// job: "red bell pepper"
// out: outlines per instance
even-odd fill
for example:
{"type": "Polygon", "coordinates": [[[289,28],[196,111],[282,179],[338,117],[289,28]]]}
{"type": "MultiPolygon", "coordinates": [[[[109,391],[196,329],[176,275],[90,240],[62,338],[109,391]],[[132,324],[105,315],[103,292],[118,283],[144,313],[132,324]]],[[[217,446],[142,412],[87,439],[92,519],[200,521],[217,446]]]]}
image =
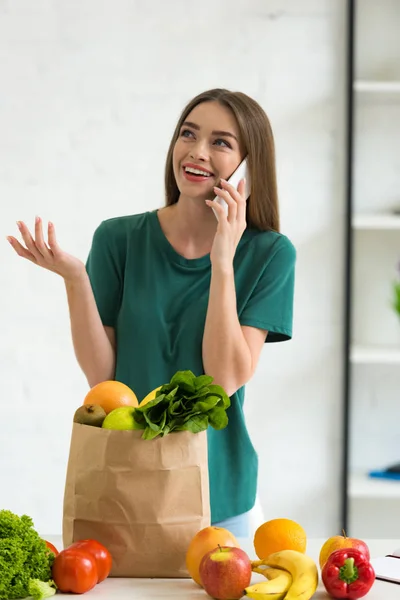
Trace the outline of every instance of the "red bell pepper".
{"type": "Polygon", "coordinates": [[[351,548],[345,548],[333,552],[329,557],[322,570],[321,577],[327,592],[333,599],[343,599],[356,600],[366,595],[372,586],[375,580],[375,572],[371,564],[365,555],[361,551],[351,548]]]}

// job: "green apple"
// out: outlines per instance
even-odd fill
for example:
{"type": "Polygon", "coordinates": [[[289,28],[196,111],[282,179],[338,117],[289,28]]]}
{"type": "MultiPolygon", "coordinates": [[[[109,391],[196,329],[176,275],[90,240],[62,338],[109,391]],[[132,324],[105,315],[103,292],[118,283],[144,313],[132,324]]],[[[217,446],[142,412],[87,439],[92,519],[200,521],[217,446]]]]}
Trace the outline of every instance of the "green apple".
{"type": "Polygon", "coordinates": [[[136,422],[134,419],[134,415],[135,407],[129,406],[123,406],[113,410],[107,415],[102,424],[102,428],[110,429],[115,430],[132,430],[143,429],[136,422]]]}

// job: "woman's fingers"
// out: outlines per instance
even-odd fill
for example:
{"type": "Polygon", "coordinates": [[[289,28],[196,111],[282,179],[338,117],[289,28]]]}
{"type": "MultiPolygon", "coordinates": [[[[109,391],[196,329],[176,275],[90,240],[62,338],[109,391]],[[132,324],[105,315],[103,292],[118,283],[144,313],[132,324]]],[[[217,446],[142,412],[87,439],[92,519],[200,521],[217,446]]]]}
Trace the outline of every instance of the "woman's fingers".
{"type": "Polygon", "coordinates": [[[219,203],[214,200],[208,200],[208,199],[205,201],[208,206],[213,208],[218,218],[218,222],[220,223],[227,220],[227,214],[225,208],[219,203]]]}
{"type": "Polygon", "coordinates": [[[18,255],[29,260],[37,265],[37,261],[34,255],[21,245],[19,241],[15,238],[12,236],[8,236],[7,239],[18,255]]]}
{"type": "Polygon", "coordinates": [[[74,257],[65,253],[58,245],[56,238],[54,225],[50,222],[48,223],[47,238],[48,238],[46,243],[43,233],[43,222],[38,216],[35,221],[35,226],[34,239],[24,222],[17,222],[24,242],[26,247],[22,244],[13,236],[8,236],[7,239],[18,255],[29,260],[34,263],[43,268],[56,273],[64,278],[70,277],[71,279],[77,272],[79,275],[84,264],[74,257]]]}
{"type": "Polygon", "coordinates": [[[17,225],[21,233],[22,238],[28,250],[35,258],[37,262],[40,262],[42,256],[37,248],[30,232],[26,225],[21,221],[17,221],[17,225]]]}
{"type": "Polygon", "coordinates": [[[48,243],[51,251],[54,257],[58,257],[57,256],[60,252],[60,246],[59,248],[56,238],[54,223],[50,222],[48,224],[48,243]]]}
{"type": "MultiPolygon", "coordinates": [[[[227,203],[228,207],[228,221],[233,223],[236,219],[237,215],[237,201],[232,197],[231,193],[227,189],[223,189],[218,187],[214,187],[214,192],[227,203]]],[[[229,185],[221,179],[221,186],[229,185]]]]}
{"type": "Polygon", "coordinates": [[[43,233],[42,221],[40,217],[36,217],[35,222],[35,238],[34,242],[36,247],[40,253],[47,262],[53,262],[53,256],[51,251],[44,242],[43,233]]]}
{"type": "MultiPolygon", "coordinates": [[[[235,207],[232,211],[232,216],[237,219],[245,223],[246,219],[246,209],[245,186],[245,180],[246,179],[242,178],[239,183],[237,189],[225,180],[221,179],[221,185],[224,191],[228,193],[232,203],[234,203],[235,207]]],[[[228,197],[224,195],[224,199],[227,199],[228,197]]]]}
{"type": "Polygon", "coordinates": [[[43,266],[51,266],[54,262],[54,250],[59,251],[55,238],[54,228],[50,223],[48,230],[48,243],[50,247],[46,244],[44,238],[42,221],[40,217],[36,217],[35,222],[35,238],[33,238],[28,228],[24,222],[18,220],[17,225],[19,229],[26,248],[15,238],[11,236],[8,237],[8,240],[19,255],[43,266]]]}
{"type": "Polygon", "coordinates": [[[246,209],[247,201],[245,197],[245,180],[243,177],[239,183],[237,191],[239,196],[238,203],[237,218],[245,223],[246,221],[246,209]]]}

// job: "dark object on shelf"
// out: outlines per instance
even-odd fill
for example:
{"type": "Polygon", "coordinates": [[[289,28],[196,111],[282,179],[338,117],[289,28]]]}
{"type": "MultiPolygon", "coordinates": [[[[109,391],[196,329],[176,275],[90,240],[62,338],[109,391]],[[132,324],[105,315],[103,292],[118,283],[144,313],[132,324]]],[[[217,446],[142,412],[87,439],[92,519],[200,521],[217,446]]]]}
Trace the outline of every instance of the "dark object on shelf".
{"type": "Polygon", "coordinates": [[[389,473],[395,473],[400,474],[400,463],[397,463],[387,468],[386,471],[389,473]]]}
{"type": "Polygon", "coordinates": [[[375,478],[380,478],[385,479],[396,480],[400,481],[400,463],[396,463],[382,470],[373,470],[368,473],[369,476],[375,478]]]}

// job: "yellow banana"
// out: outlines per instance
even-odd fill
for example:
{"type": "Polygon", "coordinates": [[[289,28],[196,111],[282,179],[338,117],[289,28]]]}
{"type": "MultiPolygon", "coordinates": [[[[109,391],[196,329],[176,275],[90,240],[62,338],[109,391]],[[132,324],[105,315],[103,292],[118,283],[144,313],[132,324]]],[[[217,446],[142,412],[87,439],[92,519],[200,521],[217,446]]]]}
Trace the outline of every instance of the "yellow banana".
{"type": "Polygon", "coordinates": [[[282,574],[282,569],[274,569],[266,564],[265,560],[251,560],[251,569],[254,573],[258,573],[262,575],[268,579],[274,579],[282,574]]]}
{"type": "Polygon", "coordinates": [[[268,577],[269,581],[258,583],[248,587],[244,591],[246,596],[255,600],[283,600],[292,583],[292,577],[290,573],[284,570],[269,568],[263,569],[259,567],[254,567],[252,570],[268,577]]]}
{"type": "Polygon", "coordinates": [[[288,575],[288,572],[282,569],[277,569],[267,566],[264,561],[252,561],[252,571],[265,576],[267,579],[272,580],[282,575],[282,573],[288,575]]]}
{"type": "MultiPolygon", "coordinates": [[[[282,551],[274,553],[261,562],[276,569],[283,569],[287,571],[291,574],[293,580],[291,585],[285,596],[285,600],[309,600],[314,594],[318,586],[318,571],[317,566],[313,559],[301,552],[293,550],[282,550],[282,551]]],[[[254,561],[255,568],[260,567],[256,563],[260,561],[254,561]]]]}

